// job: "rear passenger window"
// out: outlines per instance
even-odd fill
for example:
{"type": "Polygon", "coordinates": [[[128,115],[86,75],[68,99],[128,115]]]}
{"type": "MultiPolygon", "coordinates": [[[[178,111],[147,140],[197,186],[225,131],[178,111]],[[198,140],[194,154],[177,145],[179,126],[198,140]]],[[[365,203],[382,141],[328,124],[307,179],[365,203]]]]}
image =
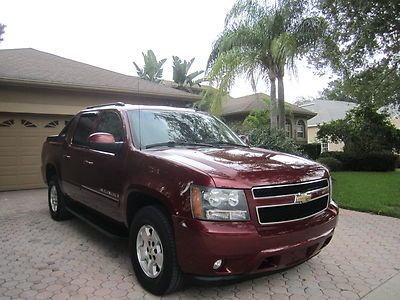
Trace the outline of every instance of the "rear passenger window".
{"type": "Polygon", "coordinates": [[[124,132],[123,131],[122,121],[117,113],[109,111],[106,111],[101,114],[99,124],[96,132],[100,132],[109,133],[113,135],[116,142],[120,142],[123,141],[124,132]]]}
{"type": "Polygon", "coordinates": [[[76,129],[72,140],[72,143],[76,145],[84,146],[88,146],[88,138],[91,133],[93,133],[96,118],[96,114],[90,113],[92,114],[82,114],[80,118],[76,129]]]}

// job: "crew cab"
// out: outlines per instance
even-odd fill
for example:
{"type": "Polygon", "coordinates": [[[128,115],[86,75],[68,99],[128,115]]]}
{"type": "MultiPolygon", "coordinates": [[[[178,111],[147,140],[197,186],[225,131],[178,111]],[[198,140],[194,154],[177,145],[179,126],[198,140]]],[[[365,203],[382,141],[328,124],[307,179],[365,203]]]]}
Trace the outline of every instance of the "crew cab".
{"type": "Polygon", "coordinates": [[[91,220],[104,220],[125,229],[129,239],[129,250],[134,271],[140,284],[153,294],[160,295],[173,292],[181,287],[186,277],[193,276],[205,279],[221,280],[246,275],[280,270],[302,263],[319,253],[331,240],[337,222],[338,207],[332,199],[332,182],[327,168],[310,160],[287,154],[248,146],[219,119],[206,113],[189,109],[155,106],[143,106],[114,103],[89,107],[76,115],[58,136],[48,137],[42,149],[42,175],[48,186],[48,203],[51,217],[58,222],[74,215],[91,215],[91,220]]]}

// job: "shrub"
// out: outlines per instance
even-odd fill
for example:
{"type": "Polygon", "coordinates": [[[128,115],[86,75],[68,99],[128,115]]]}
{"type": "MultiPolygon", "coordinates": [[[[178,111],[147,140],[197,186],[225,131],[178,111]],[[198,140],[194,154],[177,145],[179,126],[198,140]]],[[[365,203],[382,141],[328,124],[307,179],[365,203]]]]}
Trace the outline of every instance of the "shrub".
{"type": "Polygon", "coordinates": [[[343,163],[339,160],[333,157],[321,157],[317,159],[318,160],[316,161],[325,166],[331,171],[341,171],[343,168],[343,163]]]}
{"type": "Polygon", "coordinates": [[[321,152],[321,144],[317,143],[312,143],[314,144],[305,144],[300,146],[301,151],[305,154],[310,158],[314,160],[315,160],[320,156],[321,152]]]}
{"type": "Polygon", "coordinates": [[[252,146],[273,150],[298,155],[302,154],[297,145],[294,143],[292,139],[288,138],[283,130],[273,129],[269,127],[259,127],[248,131],[248,135],[252,146]]]}

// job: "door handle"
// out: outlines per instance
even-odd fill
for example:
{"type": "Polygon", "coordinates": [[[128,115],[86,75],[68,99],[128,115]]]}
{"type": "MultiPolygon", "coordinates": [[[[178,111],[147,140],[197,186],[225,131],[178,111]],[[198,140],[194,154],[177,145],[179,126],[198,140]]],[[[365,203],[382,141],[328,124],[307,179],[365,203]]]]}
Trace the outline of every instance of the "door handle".
{"type": "Polygon", "coordinates": [[[64,155],[62,156],[66,159],[70,159],[72,157],[69,155],[64,155]]]}
{"type": "Polygon", "coordinates": [[[93,165],[94,163],[93,162],[88,160],[84,160],[83,162],[88,165],[93,165]]]}

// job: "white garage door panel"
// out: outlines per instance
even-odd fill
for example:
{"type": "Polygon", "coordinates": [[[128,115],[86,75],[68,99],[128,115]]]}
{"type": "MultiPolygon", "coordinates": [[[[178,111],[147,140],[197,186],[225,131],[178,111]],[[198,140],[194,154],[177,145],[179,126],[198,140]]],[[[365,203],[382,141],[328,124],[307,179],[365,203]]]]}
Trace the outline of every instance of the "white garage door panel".
{"type": "Polygon", "coordinates": [[[41,152],[42,146],[47,136],[57,134],[61,131],[67,121],[71,118],[66,116],[46,115],[34,115],[12,114],[0,113],[0,191],[44,187],[41,174],[41,152]]]}

